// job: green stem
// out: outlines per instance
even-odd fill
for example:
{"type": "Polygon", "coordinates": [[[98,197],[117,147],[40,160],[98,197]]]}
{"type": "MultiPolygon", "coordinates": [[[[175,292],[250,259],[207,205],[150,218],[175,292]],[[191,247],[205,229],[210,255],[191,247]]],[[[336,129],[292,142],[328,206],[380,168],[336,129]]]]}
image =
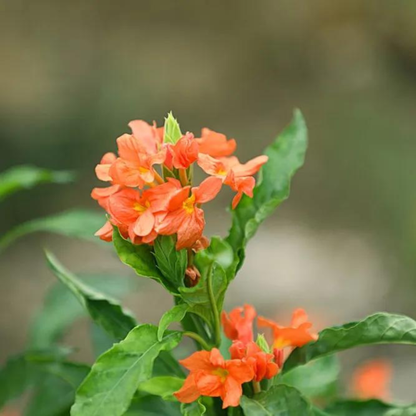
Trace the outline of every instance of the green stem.
{"type": "Polygon", "coordinates": [[[252,384],[253,386],[254,394],[256,394],[261,392],[261,388],[260,383],[254,380],[253,380],[252,384]]]}
{"type": "Polygon", "coordinates": [[[216,347],[220,346],[221,340],[221,329],[219,312],[217,306],[215,298],[213,291],[212,282],[212,268],[213,266],[211,262],[208,272],[207,281],[208,291],[208,295],[210,300],[213,316],[214,314],[214,342],[216,347]]]}
{"type": "Polygon", "coordinates": [[[211,348],[205,340],[199,335],[193,332],[189,331],[185,331],[184,333],[183,331],[183,335],[193,339],[198,342],[201,346],[203,348],[208,351],[212,349],[211,348]]]}

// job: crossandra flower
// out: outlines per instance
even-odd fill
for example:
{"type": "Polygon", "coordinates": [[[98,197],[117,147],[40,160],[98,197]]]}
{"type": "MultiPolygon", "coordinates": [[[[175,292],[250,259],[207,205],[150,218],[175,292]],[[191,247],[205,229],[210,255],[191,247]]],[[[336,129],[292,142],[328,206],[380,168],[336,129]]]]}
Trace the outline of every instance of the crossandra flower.
{"type": "Polygon", "coordinates": [[[197,138],[196,140],[199,145],[199,153],[206,154],[215,158],[230,156],[235,151],[236,147],[236,141],[233,139],[228,140],[224,134],[218,133],[207,128],[203,128],[201,134],[201,138],[197,138]]]}
{"type": "Polygon", "coordinates": [[[113,181],[120,183],[126,186],[143,188],[147,184],[154,183],[156,172],[153,167],[156,164],[163,164],[166,156],[166,148],[162,147],[151,152],[145,141],[132,135],[125,134],[117,139],[119,158],[110,166],[109,174],[113,181]]]}
{"type": "Polygon", "coordinates": [[[264,379],[271,379],[279,372],[279,367],[273,360],[275,355],[262,351],[261,348],[254,342],[249,342],[247,345],[240,341],[234,341],[230,349],[231,359],[241,359],[249,364],[252,368],[255,375],[254,380],[258,382],[264,379]]]}
{"type": "Polygon", "coordinates": [[[287,327],[281,326],[275,322],[266,318],[259,316],[258,319],[258,327],[268,327],[272,329],[273,333],[273,348],[278,349],[289,347],[301,347],[309,342],[317,340],[318,336],[310,332],[310,328],[312,327],[312,323],[308,321],[308,317],[306,313],[303,309],[297,309],[293,312],[291,325],[287,327]]]}
{"type": "Polygon", "coordinates": [[[193,133],[187,133],[186,135],[182,136],[176,144],[170,147],[170,151],[172,155],[172,167],[179,169],[186,169],[198,159],[198,144],[194,138],[193,133]]]}
{"type": "Polygon", "coordinates": [[[114,194],[108,198],[108,212],[111,216],[111,220],[117,227],[127,227],[128,235],[131,241],[136,244],[153,242],[158,235],[155,229],[157,222],[158,216],[165,214],[167,208],[169,195],[174,194],[181,187],[178,181],[172,179],[162,185],[148,189],[141,193],[136,189],[126,188],[114,194]]]}
{"type": "MultiPolygon", "coordinates": [[[[202,205],[211,200],[217,195],[223,184],[228,186],[236,193],[231,206],[236,207],[243,194],[253,197],[255,182],[254,175],[267,160],[267,156],[261,156],[242,165],[236,157],[230,156],[236,148],[235,139],[227,140],[226,136],[206,128],[202,129],[201,137],[197,138],[189,132],[178,138],[171,138],[164,143],[164,128],[157,128],[156,123],[150,124],[142,120],[135,120],[129,123],[132,133],[120,136],[117,140],[118,154],[106,153],[96,167],[97,178],[109,184],[107,188],[95,187],[91,195],[108,214],[108,222],[95,234],[105,241],[112,241],[112,229],[115,225],[125,239],[129,238],[133,244],[150,244],[160,235],[177,235],[177,250],[185,248],[195,251],[206,248],[209,240],[203,236],[205,221],[202,205]],[[192,187],[193,168],[196,163],[210,176],[201,183],[199,187],[192,187]]],[[[190,267],[187,273],[190,282],[198,282],[198,277],[190,267]]]]}
{"type": "Polygon", "coordinates": [[[389,385],[391,380],[392,368],[391,364],[388,360],[381,359],[372,360],[363,364],[354,371],[352,382],[352,388],[354,393],[359,399],[366,400],[371,399],[388,400],[390,396],[389,385]]]}
{"type": "Polygon", "coordinates": [[[244,308],[240,307],[235,308],[228,314],[223,310],[221,317],[224,332],[227,337],[232,340],[237,340],[241,342],[245,345],[253,341],[253,322],[256,316],[256,312],[253,306],[246,304],[244,308]]]}
{"type": "Polygon", "coordinates": [[[201,153],[198,158],[198,165],[208,174],[219,178],[233,190],[237,192],[237,194],[234,198],[232,204],[233,210],[238,205],[243,193],[253,198],[253,191],[255,184],[255,180],[253,177],[268,160],[268,157],[264,155],[253,159],[244,164],[240,163],[237,157],[232,156],[227,158],[216,159],[206,154],[201,153]]]}
{"type": "Polygon", "coordinates": [[[223,409],[232,406],[238,406],[242,395],[242,384],[251,381],[254,376],[253,368],[247,363],[242,360],[224,360],[218,349],[215,348],[210,351],[202,351],[196,352],[186,359],[180,361],[181,364],[190,371],[181,389],[175,393],[175,397],[182,403],[190,403],[196,401],[200,396],[219,397],[223,400],[223,409]]]}
{"type": "Polygon", "coordinates": [[[202,182],[199,187],[192,188],[189,186],[183,187],[170,197],[167,209],[167,213],[156,227],[157,232],[162,235],[170,235],[177,234],[177,242],[176,246],[177,250],[193,246],[202,237],[205,224],[204,213],[199,206],[215,198],[221,188],[222,182],[218,179],[213,177],[209,177],[202,182]]]}

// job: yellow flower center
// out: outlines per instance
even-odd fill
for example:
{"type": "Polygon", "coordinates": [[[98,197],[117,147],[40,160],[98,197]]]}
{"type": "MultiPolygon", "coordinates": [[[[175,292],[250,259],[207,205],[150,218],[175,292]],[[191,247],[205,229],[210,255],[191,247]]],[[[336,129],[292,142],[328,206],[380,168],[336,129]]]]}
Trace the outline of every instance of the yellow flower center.
{"type": "Polygon", "coordinates": [[[183,208],[186,212],[187,214],[191,214],[194,212],[195,206],[195,195],[191,195],[191,197],[187,198],[183,203],[183,208]]]}
{"type": "Polygon", "coordinates": [[[149,201],[146,201],[144,205],[141,204],[137,202],[134,204],[133,209],[139,213],[139,214],[143,214],[150,206],[150,205],[149,201]]]}
{"type": "Polygon", "coordinates": [[[144,173],[148,173],[149,171],[149,169],[141,166],[139,168],[139,172],[143,174],[144,173]]]}
{"type": "Polygon", "coordinates": [[[273,344],[273,348],[281,349],[286,347],[290,345],[290,341],[280,337],[278,338],[276,338],[273,344]]]}
{"type": "Polygon", "coordinates": [[[216,173],[218,174],[216,175],[225,176],[226,176],[228,172],[227,171],[224,167],[219,167],[216,173]]]}
{"type": "Polygon", "coordinates": [[[216,376],[220,377],[221,381],[221,382],[225,382],[226,379],[229,373],[226,369],[222,368],[217,368],[216,370],[212,371],[212,374],[216,376]]]}

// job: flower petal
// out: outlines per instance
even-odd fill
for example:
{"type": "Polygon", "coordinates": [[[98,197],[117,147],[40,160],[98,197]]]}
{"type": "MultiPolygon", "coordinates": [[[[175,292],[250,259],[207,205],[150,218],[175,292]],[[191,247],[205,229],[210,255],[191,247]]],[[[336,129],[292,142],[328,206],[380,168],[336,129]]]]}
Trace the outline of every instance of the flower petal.
{"type": "Polygon", "coordinates": [[[193,374],[189,374],[180,390],[174,393],[174,395],[178,400],[179,402],[186,403],[191,403],[198,399],[200,397],[200,393],[197,387],[195,382],[195,378],[193,374]]]}
{"type": "Polygon", "coordinates": [[[194,194],[196,203],[202,204],[210,201],[215,198],[221,189],[222,185],[222,180],[218,178],[214,177],[209,177],[203,181],[197,188],[193,188],[192,191],[194,194]]]}
{"type": "Polygon", "coordinates": [[[149,208],[143,213],[143,214],[138,217],[134,225],[134,233],[137,235],[142,237],[147,235],[150,234],[153,229],[155,222],[155,218],[153,214],[149,208]]]}

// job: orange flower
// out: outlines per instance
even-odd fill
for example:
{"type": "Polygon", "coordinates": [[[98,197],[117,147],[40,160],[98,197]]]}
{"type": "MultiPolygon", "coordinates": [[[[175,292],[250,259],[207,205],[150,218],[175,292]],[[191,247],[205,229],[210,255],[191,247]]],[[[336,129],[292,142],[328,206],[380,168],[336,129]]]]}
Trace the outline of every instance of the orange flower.
{"type": "Polygon", "coordinates": [[[94,235],[99,237],[102,240],[107,242],[111,242],[112,240],[113,230],[113,226],[110,221],[107,221],[94,235]]]}
{"type": "Polygon", "coordinates": [[[111,217],[111,221],[117,226],[122,228],[127,229],[130,240],[136,244],[145,243],[151,243],[158,236],[155,228],[158,216],[163,214],[167,208],[169,196],[177,192],[181,184],[177,181],[172,179],[163,184],[147,190],[140,195],[140,191],[129,188],[126,188],[109,197],[108,202],[108,211],[111,217]]]}
{"type": "Polygon", "coordinates": [[[111,166],[109,170],[109,175],[114,182],[127,186],[143,188],[148,183],[153,183],[156,175],[153,165],[163,163],[166,156],[166,147],[157,148],[155,144],[154,150],[143,138],[139,138],[129,134],[125,134],[117,139],[119,157],[111,166]]]}
{"type": "Polygon", "coordinates": [[[220,133],[218,133],[207,128],[202,128],[201,138],[197,138],[196,140],[199,145],[199,152],[202,153],[207,154],[215,158],[223,157],[231,155],[235,151],[236,147],[236,141],[233,139],[227,140],[226,136],[220,133]]]}
{"type": "Polygon", "coordinates": [[[204,211],[198,206],[213,199],[221,189],[222,181],[216,178],[210,177],[203,181],[199,187],[190,188],[189,186],[182,188],[170,197],[167,209],[167,215],[162,217],[156,228],[157,232],[162,235],[170,235],[177,234],[177,242],[176,247],[178,251],[184,248],[191,248],[197,241],[201,239],[205,224],[204,215],[204,211]]]}
{"type": "Polygon", "coordinates": [[[234,341],[230,348],[231,358],[234,359],[241,359],[249,364],[252,368],[255,375],[254,380],[258,382],[264,379],[264,378],[269,379],[273,378],[278,373],[279,369],[277,364],[273,362],[274,355],[265,352],[254,342],[249,342],[247,345],[240,341],[234,341]]]}
{"type": "Polygon", "coordinates": [[[256,316],[256,312],[253,306],[246,304],[244,308],[240,307],[235,308],[228,314],[223,310],[221,317],[224,332],[228,339],[235,340],[241,341],[243,344],[247,344],[253,341],[253,322],[256,316]]]}
{"type": "Polygon", "coordinates": [[[99,179],[105,182],[110,182],[111,180],[111,176],[110,178],[109,172],[111,165],[116,161],[117,157],[114,153],[110,152],[107,152],[102,158],[100,164],[97,165],[95,169],[96,174],[98,179],[99,179]]]}
{"type": "Polygon", "coordinates": [[[193,133],[187,133],[186,135],[182,136],[176,144],[170,147],[170,150],[172,154],[172,164],[174,168],[181,169],[186,169],[193,163],[198,159],[198,144],[194,138],[193,133]]]}
{"type": "Polygon", "coordinates": [[[280,349],[288,347],[301,347],[309,342],[317,340],[318,336],[309,332],[309,331],[313,324],[308,321],[308,317],[306,313],[303,309],[297,309],[293,312],[291,325],[288,327],[284,327],[279,325],[273,321],[259,316],[258,321],[258,327],[270,327],[273,331],[273,336],[274,340],[273,344],[273,348],[280,349]]]}
{"type": "Polygon", "coordinates": [[[388,361],[381,359],[377,360],[373,360],[366,363],[357,368],[353,374],[352,385],[354,393],[361,399],[373,399],[388,400],[390,395],[389,391],[389,387],[392,371],[392,366],[388,361]]]}
{"type": "Polygon", "coordinates": [[[149,153],[155,153],[159,149],[163,142],[164,131],[164,127],[157,128],[155,122],[153,122],[153,125],[150,125],[146,122],[142,120],[132,120],[128,125],[131,129],[134,137],[141,139],[145,145],[149,153]]]}
{"type": "Polygon", "coordinates": [[[231,169],[224,181],[225,184],[229,186],[233,191],[237,192],[232,201],[232,209],[235,209],[242,197],[243,193],[252,198],[253,196],[253,191],[255,184],[255,180],[252,176],[244,177],[238,177],[236,178],[234,173],[231,169]]]}
{"type": "Polygon", "coordinates": [[[215,348],[210,351],[202,351],[196,352],[186,359],[179,361],[183,366],[191,371],[181,389],[175,393],[175,397],[182,403],[190,403],[196,400],[201,396],[220,397],[223,401],[223,409],[232,406],[238,406],[242,395],[242,384],[250,381],[254,378],[254,373],[252,367],[242,360],[224,360],[218,349],[215,348]]]}
{"type": "Polygon", "coordinates": [[[119,191],[121,188],[121,186],[113,183],[111,177],[109,176],[109,172],[111,165],[116,161],[116,154],[109,152],[104,155],[101,160],[100,164],[97,165],[95,169],[98,180],[99,179],[106,182],[112,182],[112,186],[105,188],[100,188],[98,187],[94,188],[90,196],[97,201],[101,207],[107,210],[107,203],[108,197],[119,191]]]}
{"type": "Polygon", "coordinates": [[[252,176],[267,162],[268,157],[264,155],[253,159],[244,164],[240,163],[237,157],[233,157],[216,159],[206,154],[200,154],[198,158],[198,165],[208,174],[219,178],[232,189],[237,192],[232,204],[233,209],[236,207],[241,198],[243,193],[251,197],[253,196],[253,191],[255,184],[255,180],[252,176]]]}

